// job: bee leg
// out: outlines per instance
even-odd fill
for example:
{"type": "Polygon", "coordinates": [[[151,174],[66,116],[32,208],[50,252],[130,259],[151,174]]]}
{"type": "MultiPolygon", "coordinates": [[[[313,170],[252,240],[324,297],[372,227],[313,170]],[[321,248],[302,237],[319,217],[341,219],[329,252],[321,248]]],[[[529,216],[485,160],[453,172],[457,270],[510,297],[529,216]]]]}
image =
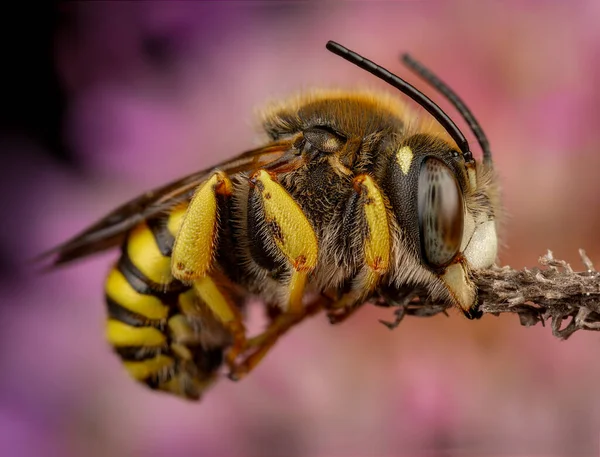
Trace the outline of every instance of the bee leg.
{"type": "Polygon", "coordinates": [[[199,187],[191,200],[178,232],[173,248],[172,257],[172,271],[174,277],[184,282],[192,283],[194,289],[201,299],[231,334],[233,338],[233,344],[228,362],[232,363],[237,353],[241,352],[246,344],[246,332],[240,312],[226,292],[215,281],[211,273],[214,261],[219,231],[219,214],[223,204],[227,204],[227,199],[231,196],[232,190],[231,182],[225,173],[217,171],[199,187]],[[218,199],[219,195],[225,197],[225,201],[218,199]]]}
{"type": "Polygon", "coordinates": [[[194,288],[202,301],[209,307],[216,317],[232,335],[233,343],[226,356],[226,361],[229,366],[233,366],[238,355],[244,350],[247,345],[246,330],[242,320],[241,314],[229,296],[215,282],[211,276],[206,276],[194,282],[194,288]]]}
{"type": "Polygon", "coordinates": [[[236,364],[229,374],[231,380],[238,381],[248,374],[250,371],[256,367],[278,340],[280,336],[284,334],[291,328],[301,322],[306,318],[312,316],[320,311],[326,304],[324,301],[326,297],[320,297],[303,308],[303,312],[294,314],[284,313],[278,315],[262,333],[248,340],[248,347],[252,351],[236,364]]]}
{"type": "Polygon", "coordinates": [[[264,170],[259,170],[250,177],[250,188],[248,204],[248,229],[250,241],[253,246],[252,256],[267,270],[277,270],[286,272],[277,281],[277,303],[284,314],[303,314],[302,301],[308,276],[316,266],[318,250],[317,236],[300,206],[287,191],[271,174],[264,170]]]}
{"type": "Polygon", "coordinates": [[[274,177],[264,170],[259,170],[251,176],[248,211],[248,226],[249,236],[255,247],[254,255],[261,258],[263,263],[269,261],[274,265],[289,272],[278,286],[280,292],[277,303],[281,309],[281,314],[275,318],[265,331],[249,342],[246,349],[252,349],[252,353],[231,369],[231,379],[239,379],[255,367],[282,334],[291,327],[304,319],[309,311],[303,306],[303,298],[309,273],[315,268],[317,262],[318,246],[316,234],[301,208],[284,187],[279,184],[274,177]]]}
{"type": "Polygon", "coordinates": [[[318,246],[316,234],[302,209],[285,188],[278,183],[274,177],[264,170],[259,170],[251,176],[250,181],[248,230],[249,229],[251,240],[255,242],[260,250],[260,256],[268,258],[274,266],[289,271],[289,275],[283,281],[279,305],[284,313],[303,314],[303,306],[302,301],[308,276],[315,267],[317,262],[318,246]]]}
{"type": "Polygon", "coordinates": [[[351,290],[343,295],[340,299],[333,303],[328,313],[328,318],[332,324],[341,323],[351,316],[374,292],[382,276],[387,272],[390,263],[391,239],[389,228],[388,214],[383,196],[370,176],[366,175],[359,175],[353,179],[353,186],[355,193],[351,198],[350,204],[354,206],[353,216],[357,224],[358,232],[362,238],[362,244],[364,264],[352,283],[351,290]]]}
{"type": "MultiPolygon", "coordinates": [[[[327,314],[327,317],[331,325],[335,325],[339,324],[345,321],[355,313],[361,307],[360,303],[352,305],[342,305],[342,307],[334,310],[330,310],[327,314]]],[[[339,305],[335,304],[332,306],[335,307],[339,305]]]]}
{"type": "MultiPolygon", "coordinates": [[[[168,319],[167,327],[170,341],[170,352],[176,360],[175,370],[172,377],[166,382],[160,385],[159,389],[192,399],[200,399],[202,394],[216,379],[219,368],[222,362],[223,347],[214,346],[204,347],[201,343],[203,330],[195,327],[189,317],[184,313],[177,313],[168,319]]],[[[185,294],[193,293],[193,290],[185,294]]],[[[208,319],[204,315],[203,320],[208,319]]]]}

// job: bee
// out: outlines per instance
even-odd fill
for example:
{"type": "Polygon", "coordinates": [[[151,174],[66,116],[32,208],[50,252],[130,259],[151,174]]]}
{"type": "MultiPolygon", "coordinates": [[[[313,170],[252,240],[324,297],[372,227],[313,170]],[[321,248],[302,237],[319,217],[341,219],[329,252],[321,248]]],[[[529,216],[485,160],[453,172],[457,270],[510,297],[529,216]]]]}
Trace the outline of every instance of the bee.
{"type": "Polygon", "coordinates": [[[327,49],[390,84],[430,113],[434,121],[425,122],[394,96],[372,92],[314,91],[268,106],[261,119],[268,141],[262,146],[144,194],[124,204],[75,237],[46,254],[53,256],[53,267],[120,245],[122,254],[108,274],[105,287],[107,310],[106,337],[133,378],[151,387],[189,399],[199,399],[225,366],[231,379],[238,380],[250,373],[284,333],[313,314],[324,312],[332,323],[341,323],[367,302],[400,303],[416,291],[459,308],[469,318],[480,318],[472,271],[493,265],[497,254],[498,185],[486,136],[469,110],[449,87],[421,64],[405,54],[403,63],[453,103],[474,133],[483,151],[483,161],[477,162],[464,135],[441,108],[405,80],[331,40],[327,49]],[[244,326],[247,302],[258,297],[267,310],[268,322],[262,333],[251,337],[244,326]]]}

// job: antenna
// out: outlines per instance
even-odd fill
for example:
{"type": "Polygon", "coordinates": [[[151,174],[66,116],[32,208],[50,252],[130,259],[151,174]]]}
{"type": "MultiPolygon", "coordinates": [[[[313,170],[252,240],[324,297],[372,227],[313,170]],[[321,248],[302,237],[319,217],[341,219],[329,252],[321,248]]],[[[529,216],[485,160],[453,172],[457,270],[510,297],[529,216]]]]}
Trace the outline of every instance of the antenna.
{"type": "Polygon", "coordinates": [[[492,164],[492,159],[491,152],[488,139],[480,125],[470,110],[455,92],[445,83],[430,70],[407,54],[402,54],[402,61],[405,65],[448,99],[448,100],[458,111],[474,134],[483,151],[483,156],[485,164],[492,164]]]}
{"type": "Polygon", "coordinates": [[[333,41],[329,41],[326,46],[328,50],[374,75],[396,88],[416,102],[432,115],[444,128],[454,140],[463,154],[463,157],[466,162],[475,162],[467,140],[460,130],[445,112],[441,108],[425,95],[409,83],[380,66],[343,46],[333,41]]]}

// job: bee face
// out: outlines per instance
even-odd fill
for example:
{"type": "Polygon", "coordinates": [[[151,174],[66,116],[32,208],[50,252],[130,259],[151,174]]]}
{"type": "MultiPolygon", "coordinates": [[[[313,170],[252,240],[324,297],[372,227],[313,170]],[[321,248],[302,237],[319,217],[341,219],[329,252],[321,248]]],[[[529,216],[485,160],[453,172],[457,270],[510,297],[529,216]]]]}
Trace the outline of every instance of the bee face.
{"type": "Polygon", "coordinates": [[[367,301],[382,298],[394,301],[413,289],[459,307],[469,317],[477,317],[477,298],[470,271],[491,265],[496,258],[497,189],[486,138],[469,111],[448,87],[412,60],[404,61],[446,96],[459,110],[476,135],[484,153],[484,162],[476,163],[462,133],[434,103],[403,80],[331,41],[327,48],[390,83],[424,107],[446,131],[433,128],[393,96],[366,92],[316,91],[267,107],[261,119],[267,138],[263,146],[149,192],[121,206],[55,251],[55,266],[121,244],[122,252],[107,280],[105,293],[108,307],[107,337],[132,377],[152,387],[196,400],[213,381],[224,363],[229,369],[229,377],[238,380],[254,368],[283,333],[310,315],[325,310],[331,322],[341,322],[367,301]],[[257,338],[247,339],[244,316],[249,297],[259,297],[268,313],[269,325],[257,338]]]}
{"type": "Polygon", "coordinates": [[[416,285],[429,291],[432,296],[444,297],[460,307],[469,318],[476,302],[475,287],[469,278],[471,270],[490,266],[495,262],[497,251],[496,219],[497,207],[497,191],[492,170],[484,164],[467,163],[456,147],[439,135],[420,132],[390,144],[391,153],[382,176],[382,186],[389,198],[391,206],[399,227],[398,243],[399,261],[393,282],[399,289],[405,284],[416,285]],[[413,268],[406,268],[406,264],[412,264],[413,268]]]}

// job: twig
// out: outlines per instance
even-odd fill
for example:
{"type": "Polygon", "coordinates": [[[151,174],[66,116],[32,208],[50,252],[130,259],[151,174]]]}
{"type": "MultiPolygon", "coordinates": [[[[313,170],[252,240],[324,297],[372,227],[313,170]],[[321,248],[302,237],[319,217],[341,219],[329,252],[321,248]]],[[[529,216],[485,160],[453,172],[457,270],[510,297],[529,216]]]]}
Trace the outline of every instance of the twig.
{"type": "MultiPolygon", "coordinates": [[[[600,330],[600,272],[596,271],[592,263],[581,248],[579,252],[586,271],[575,272],[567,262],[555,259],[551,251],[538,260],[543,268],[516,270],[506,266],[480,270],[474,274],[474,280],[478,288],[481,311],[486,314],[517,313],[523,326],[532,326],[540,322],[544,325],[546,320],[552,319],[552,334],[561,339],[566,339],[578,330],[600,330]],[[569,321],[563,326],[563,320],[569,321]]],[[[405,300],[393,305],[398,307],[395,321],[384,324],[390,328],[395,328],[406,315],[429,316],[444,312],[448,306],[426,300],[410,301],[405,300]]]]}

